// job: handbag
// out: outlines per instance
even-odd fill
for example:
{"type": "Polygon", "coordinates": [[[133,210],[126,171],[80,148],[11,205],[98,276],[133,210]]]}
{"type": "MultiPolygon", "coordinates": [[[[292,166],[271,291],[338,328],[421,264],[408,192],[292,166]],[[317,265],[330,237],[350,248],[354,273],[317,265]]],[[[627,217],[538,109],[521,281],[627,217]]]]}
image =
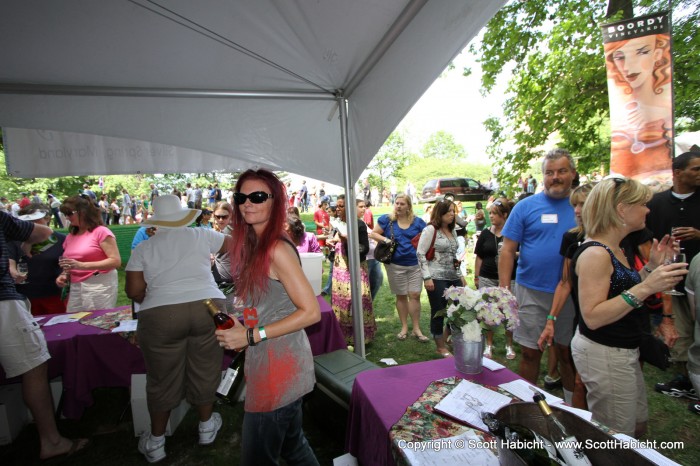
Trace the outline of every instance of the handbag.
{"type": "Polygon", "coordinates": [[[374,252],[374,258],[380,262],[386,264],[390,264],[392,260],[396,247],[396,242],[394,241],[393,226],[393,222],[390,222],[391,236],[391,240],[388,242],[381,242],[376,245],[374,252]]]}
{"type": "Polygon", "coordinates": [[[640,360],[648,363],[662,370],[666,370],[671,365],[670,358],[670,351],[667,345],[660,339],[649,333],[644,333],[640,342],[639,348],[640,356],[640,360]]]}
{"type": "MultiPolygon", "coordinates": [[[[434,226],[434,232],[432,240],[429,248],[425,255],[426,259],[429,261],[433,261],[435,257],[435,250],[434,245],[436,238],[437,230],[434,226]]],[[[421,237],[422,231],[412,238],[411,243],[416,250],[421,237]]]]}

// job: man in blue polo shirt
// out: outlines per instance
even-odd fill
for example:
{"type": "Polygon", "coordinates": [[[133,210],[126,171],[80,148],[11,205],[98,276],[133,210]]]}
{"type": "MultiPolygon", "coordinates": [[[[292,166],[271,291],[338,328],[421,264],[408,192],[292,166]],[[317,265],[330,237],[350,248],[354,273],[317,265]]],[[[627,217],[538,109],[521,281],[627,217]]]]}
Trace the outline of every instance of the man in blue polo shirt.
{"type": "Polygon", "coordinates": [[[69,456],[87,445],[87,440],[81,439],[72,441],[60,435],[58,431],[53,410],[53,404],[48,382],[48,366],[47,362],[50,357],[45,339],[42,331],[31,315],[28,300],[16,291],[14,281],[9,272],[9,256],[7,244],[10,241],[21,241],[28,245],[45,241],[53,233],[49,227],[17,219],[4,212],[0,212],[0,362],[7,378],[21,376],[23,397],[35,420],[40,441],[40,459],[44,460],[60,456],[69,456]]]}
{"type": "Polygon", "coordinates": [[[545,155],[542,167],[544,191],[517,202],[508,218],[502,232],[504,239],[499,261],[499,282],[502,287],[510,287],[515,256],[519,246],[519,254],[517,263],[515,293],[520,309],[520,326],[514,331],[514,339],[521,345],[522,353],[519,374],[533,384],[537,384],[542,354],[537,343],[548,319],[556,321],[554,339],[559,360],[559,367],[566,399],[570,402],[574,384],[574,372],[568,348],[573,334],[574,307],[570,297],[557,317],[548,315],[563,265],[563,257],[558,253],[563,234],[576,225],[573,207],[569,204],[569,196],[576,171],[573,157],[565,149],[554,149],[545,155]]]}

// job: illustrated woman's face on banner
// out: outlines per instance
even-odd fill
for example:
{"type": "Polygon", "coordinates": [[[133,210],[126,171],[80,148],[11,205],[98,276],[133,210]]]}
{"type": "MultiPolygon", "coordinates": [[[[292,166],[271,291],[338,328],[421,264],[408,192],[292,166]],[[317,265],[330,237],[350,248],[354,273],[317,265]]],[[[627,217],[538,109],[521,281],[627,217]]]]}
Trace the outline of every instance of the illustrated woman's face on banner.
{"type": "Polygon", "coordinates": [[[661,58],[662,54],[662,50],[656,48],[656,35],[652,35],[631,39],[624,45],[612,53],[612,58],[618,70],[632,89],[638,89],[650,80],[654,67],[655,62],[661,58]]]}

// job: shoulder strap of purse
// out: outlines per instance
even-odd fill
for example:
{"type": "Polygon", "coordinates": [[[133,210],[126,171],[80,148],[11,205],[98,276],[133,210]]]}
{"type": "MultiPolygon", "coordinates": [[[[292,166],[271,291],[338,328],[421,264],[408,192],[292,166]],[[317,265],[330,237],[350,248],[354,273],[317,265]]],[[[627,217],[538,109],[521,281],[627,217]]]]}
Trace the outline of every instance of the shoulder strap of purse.
{"type": "Polygon", "coordinates": [[[437,233],[437,229],[433,224],[434,232],[431,243],[429,249],[434,247],[434,245],[436,238],[437,233]]]}
{"type": "Polygon", "coordinates": [[[391,236],[391,240],[394,241],[393,222],[394,223],[393,221],[390,221],[390,228],[391,236]]]}

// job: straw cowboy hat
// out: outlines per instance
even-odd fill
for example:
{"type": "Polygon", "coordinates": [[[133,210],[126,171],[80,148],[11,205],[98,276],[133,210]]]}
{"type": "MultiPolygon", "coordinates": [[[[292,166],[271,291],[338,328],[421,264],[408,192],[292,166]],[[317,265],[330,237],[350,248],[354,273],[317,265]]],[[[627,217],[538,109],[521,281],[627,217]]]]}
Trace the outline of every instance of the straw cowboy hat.
{"type": "Polygon", "coordinates": [[[163,227],[183,227],[192,224],[202,211],[198,209],[191,209],[182,207],[180,200],[176,195],[163,195],[155,198],[152,204],[154,213],[147,219],[142,222],[142,224],[163,227]]]}

